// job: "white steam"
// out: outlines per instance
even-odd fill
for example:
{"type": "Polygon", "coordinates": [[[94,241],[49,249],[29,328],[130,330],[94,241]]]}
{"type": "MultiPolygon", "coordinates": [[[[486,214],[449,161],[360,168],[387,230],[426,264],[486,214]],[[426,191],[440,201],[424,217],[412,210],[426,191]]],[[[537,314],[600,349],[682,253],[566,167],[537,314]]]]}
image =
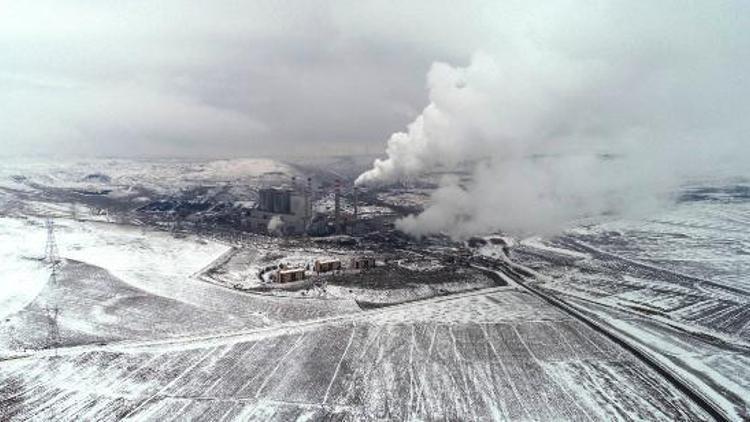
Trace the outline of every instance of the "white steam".
{"type": "Polygon", "coordinates": [[[276,215],[269,220],[267,227],[267,233],[275,235],[281,235],[284,223],[280,216],[276,215]]]}
{"type": "Polygon", "coordinates": [[[597,2],[593,10],[561,9],[557,20],[547,20],[532,13],[525,24],[499,34],[496,45],[473,56],[468,66],[458,67],[436,62],[428,74],[430,103],[404,133],[396,133],[388,140],[386,160],[376,160],[372,169],[359,176],[356,184],[385,184],[416,177],[437,167],[453,167],[465,162],[475,163],[472,181],[464,186],[451,177],[443,180],[424,213],[401,220],[398,227],[414,235],[444,232],[457,237],[498,230],[520,234],[553,232],[582,217],[642,212],[660,204],[682,180],[720,173],[746,172],[747,144],[750,85],[749,36],[731,3],[705,10],[686,7],[629,7],[630,2],[597,2]]]}

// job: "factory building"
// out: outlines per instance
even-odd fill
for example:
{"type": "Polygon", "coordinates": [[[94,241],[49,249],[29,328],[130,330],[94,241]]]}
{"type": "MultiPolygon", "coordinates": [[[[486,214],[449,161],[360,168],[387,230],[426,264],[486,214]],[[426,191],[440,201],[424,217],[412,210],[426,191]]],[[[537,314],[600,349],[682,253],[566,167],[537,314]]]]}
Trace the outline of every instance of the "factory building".
{"type": "Polygon", "coordinates": [[[259,195],[258,210],[272,213],[289,214],[291,213],[291,198],[294,191],[290,190],[273,188],[268,188],[259,190],[259,195]]]}
{"type": "Polygon", "coordinates": [[[311,213],[310,208],[311,201],[308,192],[301,192],[295,189],[266,188],[259,190],[259,198],[257,207],[249,211],[246,223],[251,231],[261,233],[292,235],[305,234],[309,222],[311,213]]]}
{"type": "Polygon", "coordinates": [[[306,186],[297,185],[296,177],[292,177],[291,184],[283,187],[268,187],[259,190],[256,207],[245,213],[245,222],[247,229],[253,232],[277,235],[299,235],[308,234],[314,236],[324,236],[334,234],[345,234],[356,235],[366,232],[370,227],[359,221],[358,196],[360,191],[356,188],[352,189],[352,212],[345,211],[342,202],[342,185],[339,179],[334,182],[332,215],[327,212],[320,214],[313,212],[313,193],[312,180],[308,177],[306,186]]]}

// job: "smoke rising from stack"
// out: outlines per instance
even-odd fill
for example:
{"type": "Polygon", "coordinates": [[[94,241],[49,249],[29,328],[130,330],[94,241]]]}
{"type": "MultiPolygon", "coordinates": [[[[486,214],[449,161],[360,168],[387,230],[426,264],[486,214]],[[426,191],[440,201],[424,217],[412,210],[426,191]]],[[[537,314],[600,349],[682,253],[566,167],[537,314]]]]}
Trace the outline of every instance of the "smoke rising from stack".
{"type": "Polygon", "coordinates": [[[666,7],[630,2],[600,2],[588,10],[569,7],[556,10],[555,20],[545,14],[525,13],[523,24],[503,30],[486,50],[475,54],[464,68],[435,62],[427,77],[430,103],[405,131],[393,134],[388,141],[385,159],[375,161],[372,169],[359,176],[357,185],[378,185],[416,178],[436,168],[449,169],[471,162],[474,175],[467,184],[450,177],[443,179],[424,212],[401,220],[397,226],[414,236],[442,232],[458,237],[500,230],[520,235],[555,233],[581,218],[648,213],[667,203],[675,189],[686,180],[712,176],[746,175],[750,149],[747,144],[750,83],[745,75],[750,74],[750,38],[740,2],[683,7],[666,7]]]}
{"type": "Polygon", "coordinates": [[[283,220],[278,215],[274,215],[269,221],[267,228],[268,233],[274,235],[281,235],[284,224],[283,220]]]}

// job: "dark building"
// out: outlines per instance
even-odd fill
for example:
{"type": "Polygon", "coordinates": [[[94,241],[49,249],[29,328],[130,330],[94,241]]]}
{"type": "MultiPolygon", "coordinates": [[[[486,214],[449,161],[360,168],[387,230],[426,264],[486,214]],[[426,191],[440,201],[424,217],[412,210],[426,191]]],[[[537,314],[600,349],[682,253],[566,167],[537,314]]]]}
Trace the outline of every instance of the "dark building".
{"type": "Polygon", "coordinates": [[[292,191],[272,188],[268,188],[259,190],[259,210],[273,213],[286,214],[291,214],[291,199],[292,191]]]}
{"type": "Polygon", "coordinates": [[[351,259],[350,266],[351,269],[357,269],[364,270],[368,269],[375,268],[376,265],[375,258],[371,257],[357,257],[351,259]]]}
{"type": "Polygon", "coordinates": [[[259,190],[257,207],[249,211],[245,223],[252,232],[292,235],[305,233],[311,213],[309,208],[311,203],[309,196],[306,192],[301,193],[293,190],[280,188],[265,188],[259,190]]]}

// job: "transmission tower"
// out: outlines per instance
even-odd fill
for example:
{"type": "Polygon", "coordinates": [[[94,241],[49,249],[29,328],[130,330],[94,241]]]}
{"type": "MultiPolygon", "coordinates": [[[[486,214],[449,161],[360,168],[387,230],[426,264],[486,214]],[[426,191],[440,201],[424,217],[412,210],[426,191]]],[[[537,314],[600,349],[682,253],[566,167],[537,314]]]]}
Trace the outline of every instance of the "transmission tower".
{"type": "Polygon", "coordinates": [[[46,220],[47,238],[45,250],[45,261],[50,264],[54,265],[58,264],[60,260],[58,253],[58,249],[55,238],[54,229],[54,224],[52,218],[47,218],[46,220]]]}
{"type": "Polygon", "coordinates": [[[23,347],[21,347],[21,342],[17,339],[16,334],[16,330],[14,325],[10,325],[8,329],[8,336],[9,348],[12,350],[19,350],[23,347]]]}
{"type": "Polygon", "coordinates": [[[57,319],[60,312],[59,308],[55,305],[53,308],[47,307],[44,308],[48,324],[46,344],[47,348],[58,348],[61,344],[61,338],[57,319]]]}
{"type": "Polygon", "coordinates": [[[45,257],[44,259],[50,267],[52,271],[50,277],[53,282],[56,282],[57,272],[60,263],[60,259],[54,233],[54,224],[52,218],[47,218],[46,220],[47,238],[45,250],[45,257]]]}

